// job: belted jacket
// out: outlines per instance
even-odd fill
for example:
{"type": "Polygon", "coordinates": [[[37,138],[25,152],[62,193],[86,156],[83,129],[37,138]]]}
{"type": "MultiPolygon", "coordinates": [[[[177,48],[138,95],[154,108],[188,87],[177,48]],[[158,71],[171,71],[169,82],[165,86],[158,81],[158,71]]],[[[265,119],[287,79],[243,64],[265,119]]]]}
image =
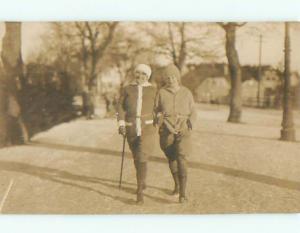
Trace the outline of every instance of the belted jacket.
{"type": "Polygon", "coordinates": [[[153,124],[154,111],[153,113],[156,93],[156,88],[149,83],[145,83],[144,85],[137,85],[135,82],[124,87],[119,100],[117,112],[117,116],[120,127],[121,126],[135,127],[137,136],[141,136],[143,127],[146,125],[153,124]]]}
{"type": "Polygon", "coordinates": [[[192,127],[195,123],[197,117],[195,108],[194,99],[192,94],[190,90],[183,86],[180,86],[179,90],[174,90],[170,88],[166,87],[161,88],[158,92],[156,97],[154,111],[155,111],[156,119],[157,124],[162,125],[164,124],[169,130],[172,133],[176,133],[180,132],[192,127]]]}

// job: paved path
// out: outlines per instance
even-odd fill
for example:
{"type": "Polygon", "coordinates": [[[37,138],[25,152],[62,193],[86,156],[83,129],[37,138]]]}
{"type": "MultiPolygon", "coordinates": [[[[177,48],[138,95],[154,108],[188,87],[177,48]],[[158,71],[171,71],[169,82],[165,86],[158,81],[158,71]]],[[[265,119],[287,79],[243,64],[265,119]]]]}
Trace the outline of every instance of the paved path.
{"type": "MultiPolygon", "coordinates": [[[[280,133],[281,111],[271,110],[243,109],[243,124],[234,124],[226,123],[228,108],[220,106],[199,105],[198,122],[193,137],[195,143],[193,152],[189,158],[189,182],[188,186],[189,202],[185,205],[178,204],[176,199],[169,195],[172,188],[171,178],[166,161],[156,144],[157,153],[150,158],[148,184],[144,206],[138,206],[134,205],[135,195],[135,174],[130,153],[126,154],[123,189],[119,190],[118,185],[120,162],[121,138],[116,133],[116,122],[112,119],[102,119],[88,121],[80,119],[57,126],[48,131],[35,136],[29,145],[6,148],[0,151],[0,199],[5,194],[11,180],[14,181],[2,209],[2,213],[23,213],[81,214],[150,213],[190,214],[207,213],[243,213],[300,212],[300,142],[293,143],[278,141],[280,133]]],[[[295,121],[298,141],[300,138],[300,112],[295,112],[295,121]]]]}

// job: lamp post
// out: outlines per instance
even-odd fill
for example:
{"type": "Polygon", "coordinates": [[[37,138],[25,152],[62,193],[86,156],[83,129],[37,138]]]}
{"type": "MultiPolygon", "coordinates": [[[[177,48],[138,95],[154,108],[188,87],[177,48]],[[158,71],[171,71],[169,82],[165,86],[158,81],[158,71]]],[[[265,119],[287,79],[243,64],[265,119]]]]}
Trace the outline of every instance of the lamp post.
{"type": "Polygon", "coordinates": [[[295,141],[295,133],[293,119],[292,103],[291,98],[291,90],[290,83],[291,85],[290,72],[290,50],[291,52],[290,46],[289,23],[285,21],[285,34],[284,55],[284,78],[283,99],[283,112],[281,135],[281,140],[290,141],[295,141]]]}

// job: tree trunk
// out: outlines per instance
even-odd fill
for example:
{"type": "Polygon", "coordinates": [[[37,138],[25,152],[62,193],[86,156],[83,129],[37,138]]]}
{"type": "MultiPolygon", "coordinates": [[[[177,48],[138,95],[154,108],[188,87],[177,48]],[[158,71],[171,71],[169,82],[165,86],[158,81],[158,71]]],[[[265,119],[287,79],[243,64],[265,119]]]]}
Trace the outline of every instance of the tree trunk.
{"type": "Polygon", "coordinates": [[[180,26],[179,30],[180,36],[180,47],[178,59],[178,67],[180,71],[181,73],[183,68],[183,67],[185,63],[187,51],[185,50],[187,49],[186,46],[185,29],[185,23],[182,23],[180,26]]]}
{"type": "Polygon", "coordinates": [[[2,73],[0,79],[0,148],[6,146],[7,144],[8,132],[7,125],[8,127],[7,108],[8,98],[6,89],[4,81],[4,77],[2,73]]]}
{"type": "Polygon", "coordinates": [[[94,51],[93,50],[91,57],[91,65],[89,81],[89,88],[90,90],[94,88],[96,84],[96,77],[97,79],[96,69],[98,61],[97,55],[96,55],[94,51]]]}
{"type": "Polygon", "coordinates": [[[6,31],[3,39],[2,46],[1,58],[3,63],[4,73],[1,78],[2,87],[0,91],[4,99],[0,103],[0,115],[1,121],[0,125],[1,137],[0,141],[6,140],[6,142],[0,142],[0,146],[3,146],[11,144],[14,142],[26,142],[28,139],[28,133],[20,113],[20,107],[17,96],[17,86],[16,82],[17,78],[21,81],[22,77],[22,69],[21,46],[21,23],[17,22],[6,22],[5,27],[6,31]]]}
{"type": "Polygon", "coordinates": [[[88,53],[85,43],[86,38],[83,36],[81,39],[81,51],[82,55],[81,53],[82,58],[81,56],[82,62],[81,69],[82,85],[82,89],[86,86],[88,78],[87,72],[88,68],[87,67],[88,53]]]}
{"type": "Polygon", "coordinates": [[[285,44],[284,49],[285,57],[284,61],[285,65],[284,74],[284,79],[283,100],[283,113],[281,135],[281,140],[291,141],[295,141],[295,132],[293,118],[293,114],[292,93],[291,87],[290,66],[290,55],[291,51],[289,27],[289,22],[285,22],[285,44]]]}
{"type": "Polygon", "coordinates": [[[242,104],[241,71],[238,55],[237,51],[235,47],[236,31],[236,25],[229,23],[224,27],[224,28],[226,32],[226,54],[228,61],[231,80],[230,103],[230,113],[228,118],[228,122],[230,122],[239,123],[241,119],[242,108],[242,104]]]}

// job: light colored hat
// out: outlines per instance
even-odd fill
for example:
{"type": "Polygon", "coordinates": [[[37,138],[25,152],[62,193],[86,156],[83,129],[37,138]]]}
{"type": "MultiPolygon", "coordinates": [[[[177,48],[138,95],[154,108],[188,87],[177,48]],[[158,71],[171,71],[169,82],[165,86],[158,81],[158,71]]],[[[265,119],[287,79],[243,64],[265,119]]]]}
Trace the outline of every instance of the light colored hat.
{"type": "Polygon", "coordinates": [[[171,76],[175,76],[179,83],[181,83],[181,77],[180,72],[178,68],[178,67],[173,64],[168,64],[170,65],[166,66],[163,72],[164,76],[166,77],[171,76]]]}
{"type": "Polygon", "coordinates": [[[148,78],[150,78],[152,72],[150,66],[149,66],[145,64],[138,64],[135,69],[135,71],[142,71],[146,73],[148,78]]]}

